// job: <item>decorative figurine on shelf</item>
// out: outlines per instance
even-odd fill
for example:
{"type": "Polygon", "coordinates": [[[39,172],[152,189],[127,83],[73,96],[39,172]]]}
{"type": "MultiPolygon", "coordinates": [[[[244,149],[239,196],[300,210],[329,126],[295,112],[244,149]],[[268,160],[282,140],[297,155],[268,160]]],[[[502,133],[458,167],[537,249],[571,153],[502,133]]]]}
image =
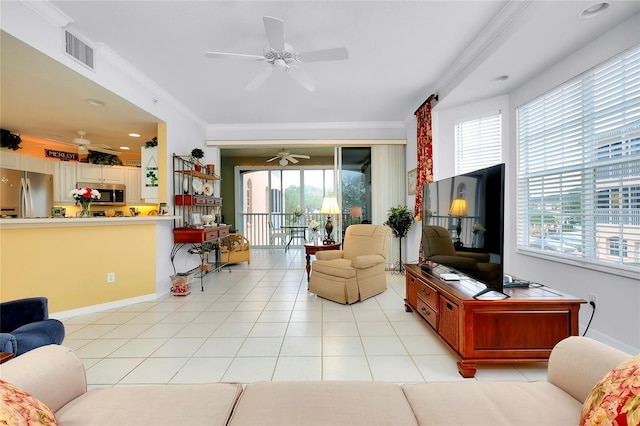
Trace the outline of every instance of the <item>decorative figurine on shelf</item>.
{"type": "Polygon", "coordinates": [[[201,160],[204,156],[204,152],[202,149],[198,148],[194,148],[191,152],[191,156],[194,162],[195,166],[195,170],[199,172],[201,171],[202,167],[200,163],[200,158],[201,160]]]}

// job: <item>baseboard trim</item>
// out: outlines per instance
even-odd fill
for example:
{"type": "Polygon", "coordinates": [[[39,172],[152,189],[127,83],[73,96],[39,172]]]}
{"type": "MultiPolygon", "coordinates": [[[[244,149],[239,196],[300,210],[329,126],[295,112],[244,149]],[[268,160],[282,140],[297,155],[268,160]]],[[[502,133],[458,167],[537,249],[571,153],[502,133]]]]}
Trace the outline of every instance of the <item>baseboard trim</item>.
{"type": "Polygon", "coordinates": [[[84,307],[70,310],[62,311],[50,314],[50,318],[60,319],[64,319],[80,315],[84,315],[127,306],[137,303],[152,301],[157,300],[159,296],[155,293],[111,302],[84,307]]]}

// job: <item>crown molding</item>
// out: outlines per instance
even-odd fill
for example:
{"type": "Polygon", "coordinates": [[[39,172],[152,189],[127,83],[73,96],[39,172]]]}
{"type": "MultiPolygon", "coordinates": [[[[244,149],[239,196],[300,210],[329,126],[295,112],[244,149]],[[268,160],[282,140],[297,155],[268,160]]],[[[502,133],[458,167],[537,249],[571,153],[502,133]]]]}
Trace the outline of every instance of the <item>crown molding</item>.
{"type": "Polygon", "coordinates": [[[49,1],[34,1],[20,0],[21,3],[55,26],[61,28],[66,26],[73,22],[71,18],[56,7],[49,1]]]}

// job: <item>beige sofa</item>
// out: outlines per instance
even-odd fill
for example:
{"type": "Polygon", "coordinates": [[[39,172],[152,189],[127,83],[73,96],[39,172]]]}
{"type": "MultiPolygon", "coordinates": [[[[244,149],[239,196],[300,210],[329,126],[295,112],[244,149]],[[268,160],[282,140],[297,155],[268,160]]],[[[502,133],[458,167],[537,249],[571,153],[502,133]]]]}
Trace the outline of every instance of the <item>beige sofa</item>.
{"type": "Polygon", "coordinates": [[[594,385],[611,369],[631,356],[588,338],[570,337],[555,346],[549,361],[547,381],[525,382],[479,382],[473,379],[461,381],[402,385],[382,382],[319,381],[315,382],[256,382],[245,386],[235,383],[216,383],[196,385],[161,385],[87,389],[83,364],[69,348],[54,345],[41,347],[0,366],[0,378],[30,393],[52,409],[59,425],[281,425],[492,425],[578,425],[582,404],[594,385]]]}

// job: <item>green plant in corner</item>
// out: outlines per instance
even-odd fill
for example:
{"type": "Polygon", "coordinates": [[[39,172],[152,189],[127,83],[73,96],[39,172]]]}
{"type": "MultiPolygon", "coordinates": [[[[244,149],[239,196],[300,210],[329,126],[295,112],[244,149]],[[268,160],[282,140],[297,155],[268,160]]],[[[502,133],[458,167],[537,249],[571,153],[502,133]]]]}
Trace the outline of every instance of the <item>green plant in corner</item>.
{"type": "Polygon", "coordinates": [[[404,268],[402,262],[402,243],[401,239],[406,236],[414,221],[413,213],[405,206],[400,205],[396,207],[389,208],[387,221],[382,224],[390,227],[395,235],[399,240],[399,256],[397,264],[397,273],[404,274],[404,268]]]}
{"type": "Polygon", "coordinates": [[[403,206],[399,205],[398,207],[393,207],[389,209],[387,221],[382,224],[390,227],[396,237],[401,238],[405,237],[407,234],[414,221],[413,213],[409,210],[407,206],[403,206]]]}
{"type": "Polygon", "coordinates": [[[121,159],[116,155],[95,151],[90,150],[86,158],[86,162],[99,165],[111,165],[109,166],[118,165],[122,165],[121,159]]]}

